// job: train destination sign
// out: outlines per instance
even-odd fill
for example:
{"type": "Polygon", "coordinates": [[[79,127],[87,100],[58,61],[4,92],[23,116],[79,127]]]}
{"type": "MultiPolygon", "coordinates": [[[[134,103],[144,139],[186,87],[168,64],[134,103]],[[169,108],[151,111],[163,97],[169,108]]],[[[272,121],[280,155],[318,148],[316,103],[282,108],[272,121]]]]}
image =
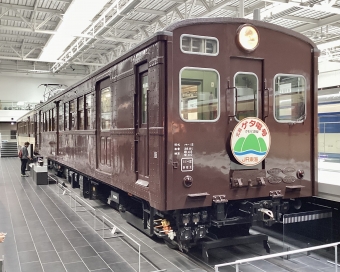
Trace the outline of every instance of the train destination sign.
{"type": "Polygon", "coordinates": [[[270,148],[271,139],[269,130],[266,124],[262,120],[255,117],[249,117],[241,120],[235,127],[232,133],[230,144],[231,144],[231,149],[236,160],[243,165],[248,166],[253,166],[258,164],[264,160],[268,153],[270,148]]]}

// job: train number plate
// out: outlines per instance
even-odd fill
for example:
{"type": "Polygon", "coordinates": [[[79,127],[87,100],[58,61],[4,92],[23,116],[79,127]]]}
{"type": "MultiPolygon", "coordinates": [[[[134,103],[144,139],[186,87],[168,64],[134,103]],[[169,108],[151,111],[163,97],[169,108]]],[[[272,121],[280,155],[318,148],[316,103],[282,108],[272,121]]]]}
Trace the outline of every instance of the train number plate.
{"type": "Polygon", "coordinates": [[[193,171],[193,158],[182,158],[181,161],[181,171],[184,172],[193,171]]]}

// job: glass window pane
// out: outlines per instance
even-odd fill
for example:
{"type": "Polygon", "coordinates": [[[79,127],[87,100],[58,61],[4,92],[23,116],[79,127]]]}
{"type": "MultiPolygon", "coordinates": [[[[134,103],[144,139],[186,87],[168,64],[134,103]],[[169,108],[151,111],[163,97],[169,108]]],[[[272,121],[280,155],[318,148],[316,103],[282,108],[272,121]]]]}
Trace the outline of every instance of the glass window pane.
{"type": "Polygon", "coordinates": [[[64,107],[62,103],[60,103],[59,112],[59,131],[63,131],[64,129],[64,107]]]}
{"type": "Polygon", "coordinates": [[[56,121],[57,123],[57,108],[54,108],[52,112],[53,116],[52,121],[52,130],[55,131],[56,131],[57,126],[56,121]]]}
{"type": "Polygon", "coordinates": [[[218,40],[214,38],[210,37],[199,36],[191,35],[182,35],[181,40],[181,47],[182,51],[193,54],[197,53],[198,54],[213,55],[217,55],[218,51],[218,40]]]}
{"type": "Polygon", "coordinates": [[[65,130],[68,130],[69,128],[69,106],[68,102],[64,104],[64,115],[65,119],[64,120],[64,124],[65,130]]]}
{"type": "Polygon", "coordinates": [[[85,123],[86,121],[85,129],[92,129],[91,118],[91,112],[92,102],[93,94],[87,94],[85,97],[85,109],[86,107],[85,114],[85,123]]]}
{"type": "Polygon", "coordinates": [[[212,54],[216,54],[217,52],[217,41],[215,40],[211,40],[207,39],[206,42],[206,44],[205,53],[212,54]]]}
{"type": "Polygon", "coordinates": [[[79,97],[78,100],[78,110],[82,110],[84,107],[84,97],[79,97]]]}
{"type": "Polygon", "coordinates": [[[143,75],[141,79],[142,91],[142,100],[141,104],[142,112],[142,124],[146,124],[147,122],[147,101],[148,79],[148,75],[146,74],[144,75],[143,75]]]}
{"type": "Polygon", "coordinates": [[[190,51],[191,49],[190,42],[191,44],[191,38],[189,37],[184,36],[186,37],[182,37],[182,50],[185,51],[190,51]]]}
{"type": "Polygon", "coordinates": [[[78,114],[78,122],[79,130],[83,130],[84,128],[84,111],[79,111],[78,114]]]}
{"type": "Polygon", "coordinates": [[[256,74],[244,73],[239,73],[235,75],[234,81],[234,85],[237,89],[237,106],[235,109],[235,111],[237,107],[236,117],[237,121],[247,117],[257,117],[258,115],[257,111],[258,101],[258,80],[256,74]]]}
{"type": "Polygon", "coordinates": [[[205,120],[203,121],[215,120],[219,117],[219,76],[217,72],[213,70],[188,68],[181,71],[181,90],[180,112],[182,119],[190,121],[198,121],[205,120]]]}
{"type": "Polygon", "coordinates": [[[102,90],[101,91],[101,129],[106,130],[106,129],[110,129],[111,121],[111,114],[112,110],[111,99],[111,93],[110,88],[106,88],[102,90]]]}
{"type": "Polygon", "coordinates": [[[277,121],[282,122],[292,122],[302,121],[305,119],[306,111],[305,103],[306,99],[306,84],[304,76],[294,75],[277,75],[275,78],[275,97],[274,101],[275,109],[275,117],[277,121]]]}

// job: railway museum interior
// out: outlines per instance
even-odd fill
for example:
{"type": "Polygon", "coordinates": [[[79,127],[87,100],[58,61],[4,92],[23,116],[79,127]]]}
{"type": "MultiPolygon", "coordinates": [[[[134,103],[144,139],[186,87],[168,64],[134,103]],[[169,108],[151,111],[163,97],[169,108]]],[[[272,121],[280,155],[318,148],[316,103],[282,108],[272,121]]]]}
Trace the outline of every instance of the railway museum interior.
{"type": "Polygon", "coordinates": [[[150,272],[255,271],[281,272],[288,271],[339,271],[340,212],[340,0],[334,0],[95,0],[0,0],[0,272],[150,272]]]}

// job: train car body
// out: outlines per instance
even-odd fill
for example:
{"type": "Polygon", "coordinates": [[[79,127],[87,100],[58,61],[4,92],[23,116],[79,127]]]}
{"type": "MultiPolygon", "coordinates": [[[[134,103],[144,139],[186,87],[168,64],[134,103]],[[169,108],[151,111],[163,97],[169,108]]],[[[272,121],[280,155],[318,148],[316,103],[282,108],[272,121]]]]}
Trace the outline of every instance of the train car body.
{"type": "Polygon", "coordinates": [[[156,234],[186,249],[205,236],[210,227],[222,228],[234,225],[251,225],[255,219],[269,224],[280,221],[289,208],[289,200],[317,195],[317,65],[318,49],[309,39],[295,32],[265,22],[228,18],[187,20],[177,23],[158,33],[123,56],[36,108],[37,132],[36,142],[41,155],[109,188],[106,197],[116,204],[124,218],[150,235],[156,234]],[[245,156],[248,163],[240,164],[230,143],[235,127],[240,124],[260,137],[270,133],[270,148],[264,159],[257,163],[253,157],[245,156]],[[241,38],[243,32],[246,41],[256,45],[244,46],[241,38]]]}

